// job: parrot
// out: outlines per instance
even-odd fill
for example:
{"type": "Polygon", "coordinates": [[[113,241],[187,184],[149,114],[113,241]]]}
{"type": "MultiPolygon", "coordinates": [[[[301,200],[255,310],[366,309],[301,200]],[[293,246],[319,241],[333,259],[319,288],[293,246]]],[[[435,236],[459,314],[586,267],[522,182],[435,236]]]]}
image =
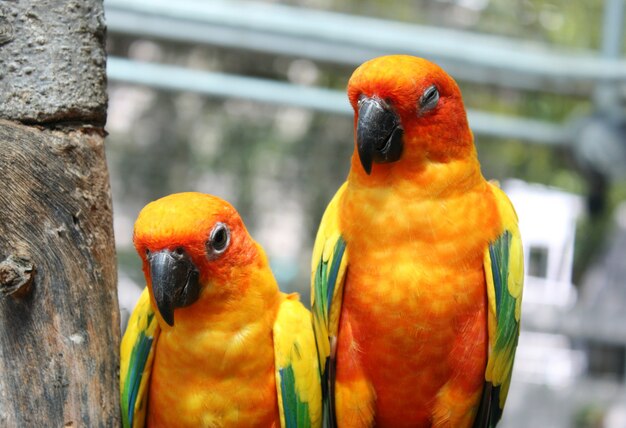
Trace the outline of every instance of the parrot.
{"type": "Polygon", "coordinates": [[[523,251],[515,209],[498,185],[483,178],[459,87],[443,69],[426,59],[405,55],[391,55],[371,59],[358,67],[348,81],[347,94],[354,113],[354,150],[348,175],[325,210],[314,242],[311,270],[311,298],[313,322],[322,374],[323,426],[355,427],[494,427],[498,423],[507,397],[520,328],[523,275],[523,251]]]}
{"type": "Polygon", "coordinates": [[[321,390],[319,365],[310,312],[300,302],[297,294],[288,295],[280,292],[264,251],[251,237],[237,211],[227,202],[215,196],[194,192],[169,195],[148,204],[141,210],[135,223],[133,241],[142,262],[147,285],[130,317],[121,345],[120,379],[123,427],[321,427],[321,390]]]}

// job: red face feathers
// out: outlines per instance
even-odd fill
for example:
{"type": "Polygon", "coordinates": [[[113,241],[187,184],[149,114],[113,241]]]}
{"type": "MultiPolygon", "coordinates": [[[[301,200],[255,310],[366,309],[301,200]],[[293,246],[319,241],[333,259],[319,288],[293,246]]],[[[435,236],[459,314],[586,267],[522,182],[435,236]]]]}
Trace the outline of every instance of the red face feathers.
{"type": "Polygon", "coordinates": [[[151,289],[154,300],[163,319],[172,326],[174,322],[174,309],[191,305],[203,295],[228,292],[225,287],[235,287],[238,281],[232,280],[234,275],[254,261],[257,255],[257,246],[248,233],[239,215],[230,204],[214,196],[198,193],[190,192],[171,195],[150,203],[141,211],[135,224],[134,243],[137,251],[143,261],[145,274],[151,289]]]}
{"type": "Polygon", "coordinates": [[[413,172],[422,167],[424,162],[445,162],[466,157],[474,152],[472,135],[469,129],[460,91],[454,80],[438,66],[424,59],[408,56],[398,55],[377,58],[364,63],[353,74],[348,85],[348,95],[355,112],[355,155],[353,159],[353,171],[360,165],[361,172],[369,175],[388,174],[391,168],[413,172]]]}

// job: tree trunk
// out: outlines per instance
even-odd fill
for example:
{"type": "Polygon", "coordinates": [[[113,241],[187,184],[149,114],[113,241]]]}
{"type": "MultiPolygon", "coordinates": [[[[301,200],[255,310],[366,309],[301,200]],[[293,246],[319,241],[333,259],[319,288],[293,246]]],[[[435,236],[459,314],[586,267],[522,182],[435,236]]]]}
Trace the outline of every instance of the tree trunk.
{"type": "Polygon", "coordinates": [[[101,1],[95,0],[0,1],[0,427],[61,426],[110,427],[120,425],[118,392],[119,346],[119,315],[117,302],[115,261],[110,190],[103,146],[106,114],[106,88],[104,38],[105,28],[101,1]]]}

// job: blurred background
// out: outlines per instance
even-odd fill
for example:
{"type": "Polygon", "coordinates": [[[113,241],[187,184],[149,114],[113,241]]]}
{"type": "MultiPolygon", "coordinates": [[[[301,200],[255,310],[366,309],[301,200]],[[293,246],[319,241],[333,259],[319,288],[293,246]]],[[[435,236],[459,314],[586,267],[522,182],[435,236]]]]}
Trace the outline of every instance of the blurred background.
{"type": "Polygon", "coordinates": [[[525,248],[526,274],[521,335],[513,381],[501,427],[626,427],[626,64],[624,42],[624,0],[421,0],[394,2],[379,0],[202,1],[196,0],[105,0],[108,35],[109,108],[107,150],[113,193],[122,314],[126,318],[144,284],[139,260],[132,246],[132,227],[139,210],[148,202],[170,193],[191,190],[211,193],[227,199],[239,210],[253,237],[265,247],[282,290],[299,292],[308,303],[311,247],[324,208],[347,174],[353,146],[352,112],[345,95],[346,82],[354,68],[367,59],[384,54],[407,53],[433,60],[450,72],[461,86],[485,177],[499,180],[517,207],[525,248]]]}

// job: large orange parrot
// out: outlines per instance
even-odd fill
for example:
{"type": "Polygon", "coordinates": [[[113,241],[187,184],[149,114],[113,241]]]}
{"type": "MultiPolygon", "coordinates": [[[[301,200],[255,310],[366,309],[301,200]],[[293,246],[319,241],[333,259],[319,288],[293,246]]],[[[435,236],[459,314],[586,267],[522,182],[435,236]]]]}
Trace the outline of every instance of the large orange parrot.
{"type": "Polygon", "coordinates": [[[238,213],[226,202],[214,196],[192,192],[170,195],[149,204],[141,211],[135,224],[134,244],[142,260],[147,285],[130,319],[121,347],[121,392],[123,427],[252,427],[273,428],[319,427],[321,423],[321,397],[319,368],[310,314],[294,295],[286,295],[280,292],[268,264],[264,251],[249,235],[238,213]]]}
{"type": "Polygon", "coordinates": [[[317,234],[312,263],[312,304],[314,324],[323,377],[325,425],[344,427],[493,427],[499,422],[508,392],[519,330],[523,275],[522,248],[514,209],[502,190],[483,179],[458,84],[440,68],[427,60],[409,56],[386,56],[366,62],[355,71],[348,84],[348,95],[355,113],[355,149],[348,178],[328,206],[317,234]]]}

